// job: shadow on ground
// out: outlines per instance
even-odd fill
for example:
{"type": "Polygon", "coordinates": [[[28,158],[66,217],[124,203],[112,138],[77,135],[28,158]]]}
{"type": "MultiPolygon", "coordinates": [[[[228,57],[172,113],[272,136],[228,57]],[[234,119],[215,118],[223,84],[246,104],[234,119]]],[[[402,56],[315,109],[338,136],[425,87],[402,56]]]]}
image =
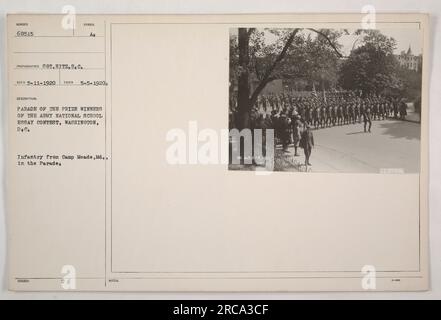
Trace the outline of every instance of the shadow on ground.
{"type": "Polygon", "coordinates": [[[364,134],[367,132],[361,131],[356,131],[358,132],[354,132],[346,133],[346,135],[353,135],[360,134],[364,134]]]}
{"type": "Polygon", "coordinates": [[[420,140],[421,130],[421,124],[399,121],[394,121],[390,122],[379,124],[379,128],[385,129],[384,134],[392,136],[394,138],[404,138],[410,140],[420,140]]]}

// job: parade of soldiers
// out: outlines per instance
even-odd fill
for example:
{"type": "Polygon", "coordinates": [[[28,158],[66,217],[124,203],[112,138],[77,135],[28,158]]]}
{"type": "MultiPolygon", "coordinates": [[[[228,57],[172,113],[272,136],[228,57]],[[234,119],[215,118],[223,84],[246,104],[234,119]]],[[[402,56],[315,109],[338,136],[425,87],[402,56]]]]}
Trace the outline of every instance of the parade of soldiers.
{"type": "MultiPolygon", "coordinates": [[[[406,115],[406,105],[403,100],[396,97],[373,94],[363,95],[359,92],[349,91],[319,93],[313,92],[307,96],[298,96],[294,93],[285,93],[260,95],[252,109],[251,116],[251,129],[274,129],[276,144],[280,144],[285,152],[291,143],[294,147],[294,156],[298,156],[298,146],[302,147],[301,142],[302,133],[308,128],[317,130],[334,126],[361,124],[367,133],[371,132],[372,120],[399,119],[404,120],[406,115]]],[[[236,102],[233,98],[230,102],[230,127],[235,127],[234,121],[236,110],[236,102]]]]}
{"type": "MultiPolygon", "coordinates": [[[[251,128],[271,128],[275,130],[276,139],[285,147],[289,143],[296,142],[296,127],[300,125],[304,126],[306,123],[315,129],[360,123],[364,123],[366,132],[370,132],[371,121],[380,120],[391,118],[404,120],[406,113],[406,104],[399,99],[391,96],[389,97],[373,94],[362,97],[358,93],[350,91],[342,92],[328,92],[324,94],[313,94],[309,96],[297,97],[293,94],[286,93],[261,95],[253,107],[251,117],[251,128]]],[[[230,119],[234,120],[235,106],[235,101],[233,100],[230,107],[230,119]]]]}

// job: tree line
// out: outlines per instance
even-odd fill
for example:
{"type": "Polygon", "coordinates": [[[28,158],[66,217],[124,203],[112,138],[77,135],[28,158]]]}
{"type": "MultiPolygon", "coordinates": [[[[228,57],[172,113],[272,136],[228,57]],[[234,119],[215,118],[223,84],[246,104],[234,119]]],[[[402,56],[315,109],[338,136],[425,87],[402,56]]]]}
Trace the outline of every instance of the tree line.
{"type": "Polygon", "coordinates": [[[230,39],[230,95],[236,95],[237,103],[237,127],[241,129],[249,127],[252,108],[258,97],[269,83],[277,79],[287,80],[292,79],[302,79],[318,86],[317,90],[334,89],[355,90],[365,95],[386,93],[390,95],[403,96],[413,101],[420,99],[421,85],[421,67],[417,72],[400,67],[399,63],[394,54],[396,47],[396,40],[383,34],[378,30],[358,30],[353,33],[356,39],[350,52],[346,57],[342,51],[343,46],[338,41],[344,35],[349,35],[348,30],[322,29],[272,29],[238,28],[236,33],[232,33],[230,39]],[[255,85],[250,85],[253,80],[255,85]]]}

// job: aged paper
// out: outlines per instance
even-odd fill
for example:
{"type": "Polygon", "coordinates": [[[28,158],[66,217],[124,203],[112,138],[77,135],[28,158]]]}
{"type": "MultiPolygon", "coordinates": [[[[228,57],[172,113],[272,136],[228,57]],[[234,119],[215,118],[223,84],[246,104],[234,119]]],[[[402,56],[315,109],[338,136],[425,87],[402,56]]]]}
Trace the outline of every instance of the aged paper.
{"type": "MultiPolygon", "coordinates": [[[[353,84],[333,81],[325,60],[314,58],[313,45],[329,49],[339,65],[348,63],[362,46],[355,41],[382,43],[378,35],[371,41],[367,32],[363,33],[362,14],[252,15],[71,15],[10,14],[7,18],[9,103],[8,173],[8,258],[11,290],[194,291],[403,291],[428,290],[428,111],[427,86],[429,42],[428,16],[416,14],[377,14],[374,28],[384,35],[397,38],[394,55],[402,73],[420,75],[420,105],[406,96],[410,89],[401,89],[400,95],[369,93],[363,89],[342,89],[353,84]],[[229,129],[275,129],[272,163],[246,163],[247,156],[235,160],[229,129]],[[315,135],[310,161],[303,154],[310,144],[309,129],[315,135]],[[252,67],[244,79],[243,56],[255,58],[246,65],[252,67]],[[278,65],[271,69],[287,42],[292,40],[278,65]],[[243,101],[250,101],[254,92],[257,98],[244,109],[243,101]],[[319,119],[323,105],[323,118],[330,112],[325,123],[319,119]],[[241,51],[245,36],[249,51],[241,51]],[[260,127],[258,119],[272,120],[260,127]],[[401,47],[413,47],[400,54],[401,47]],[[283,130],[284,118],[289,125],[283,130]],[[240,84],[246,78],[248,87],[240,84]],[[266,81],[264,91],[258,89],[266,81]]],[[[380,83],[372,92],[383,91],[380,83]]]]}

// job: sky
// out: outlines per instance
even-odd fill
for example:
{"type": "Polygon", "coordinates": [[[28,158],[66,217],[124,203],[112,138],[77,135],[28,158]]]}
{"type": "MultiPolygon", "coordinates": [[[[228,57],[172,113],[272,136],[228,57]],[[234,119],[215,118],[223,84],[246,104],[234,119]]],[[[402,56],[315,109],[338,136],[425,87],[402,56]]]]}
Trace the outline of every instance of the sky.
{"type": "MultiPolygon", "coordinates": [[[[394,53],[399,55],[403,50],[407,52],[410,45],[413,53],[413,54],[418,55],[422,53],[422,49],[423,45],[422,40],[422,34],[421,30],[415,28],[406,27],[402,28],[383,28],[379,29],[381,33],[387,36],[392,37],[396,40],[397,47],[394,53]]],[[[357,39],[362,37],[353,34],[356,29],[347,29],[350,35],[342,35],[339,39],[339,43],[343,45],[342,52],[345,56],[349,55],[354,43],[357,39]]],[[[275,41],[275,36],[267,31],[265,34],[265,42],[269,44],[275,41]]],[[[313,38],[316,34],[315,33],[307,30],[304,31],[305,34],[312,33],[313,38]]],[[[237,29],[231,29],[230,32],[236,34],[237,34],[237,29]]]]}
{"type": "MultiPolygon", "coordinates": [[[[397,47],[394,53],[397,54],[401,53],[402,50],[407,51],[410,44],[413,54],[418,55],[422,52],[422,34],[421,30],[412,28],[403,28],[399,29],[395,28],[384,28],[380,29],[381,33],[387,36],[392,37],[397,41],[397,47]]],[[[343,46],[343,52],[347,55],[349,54],[354,42],[358,37],[353,35],[353,30],[348,30],[351,34],[349,35],[344,35],[338,40],[343,46]]]]}

